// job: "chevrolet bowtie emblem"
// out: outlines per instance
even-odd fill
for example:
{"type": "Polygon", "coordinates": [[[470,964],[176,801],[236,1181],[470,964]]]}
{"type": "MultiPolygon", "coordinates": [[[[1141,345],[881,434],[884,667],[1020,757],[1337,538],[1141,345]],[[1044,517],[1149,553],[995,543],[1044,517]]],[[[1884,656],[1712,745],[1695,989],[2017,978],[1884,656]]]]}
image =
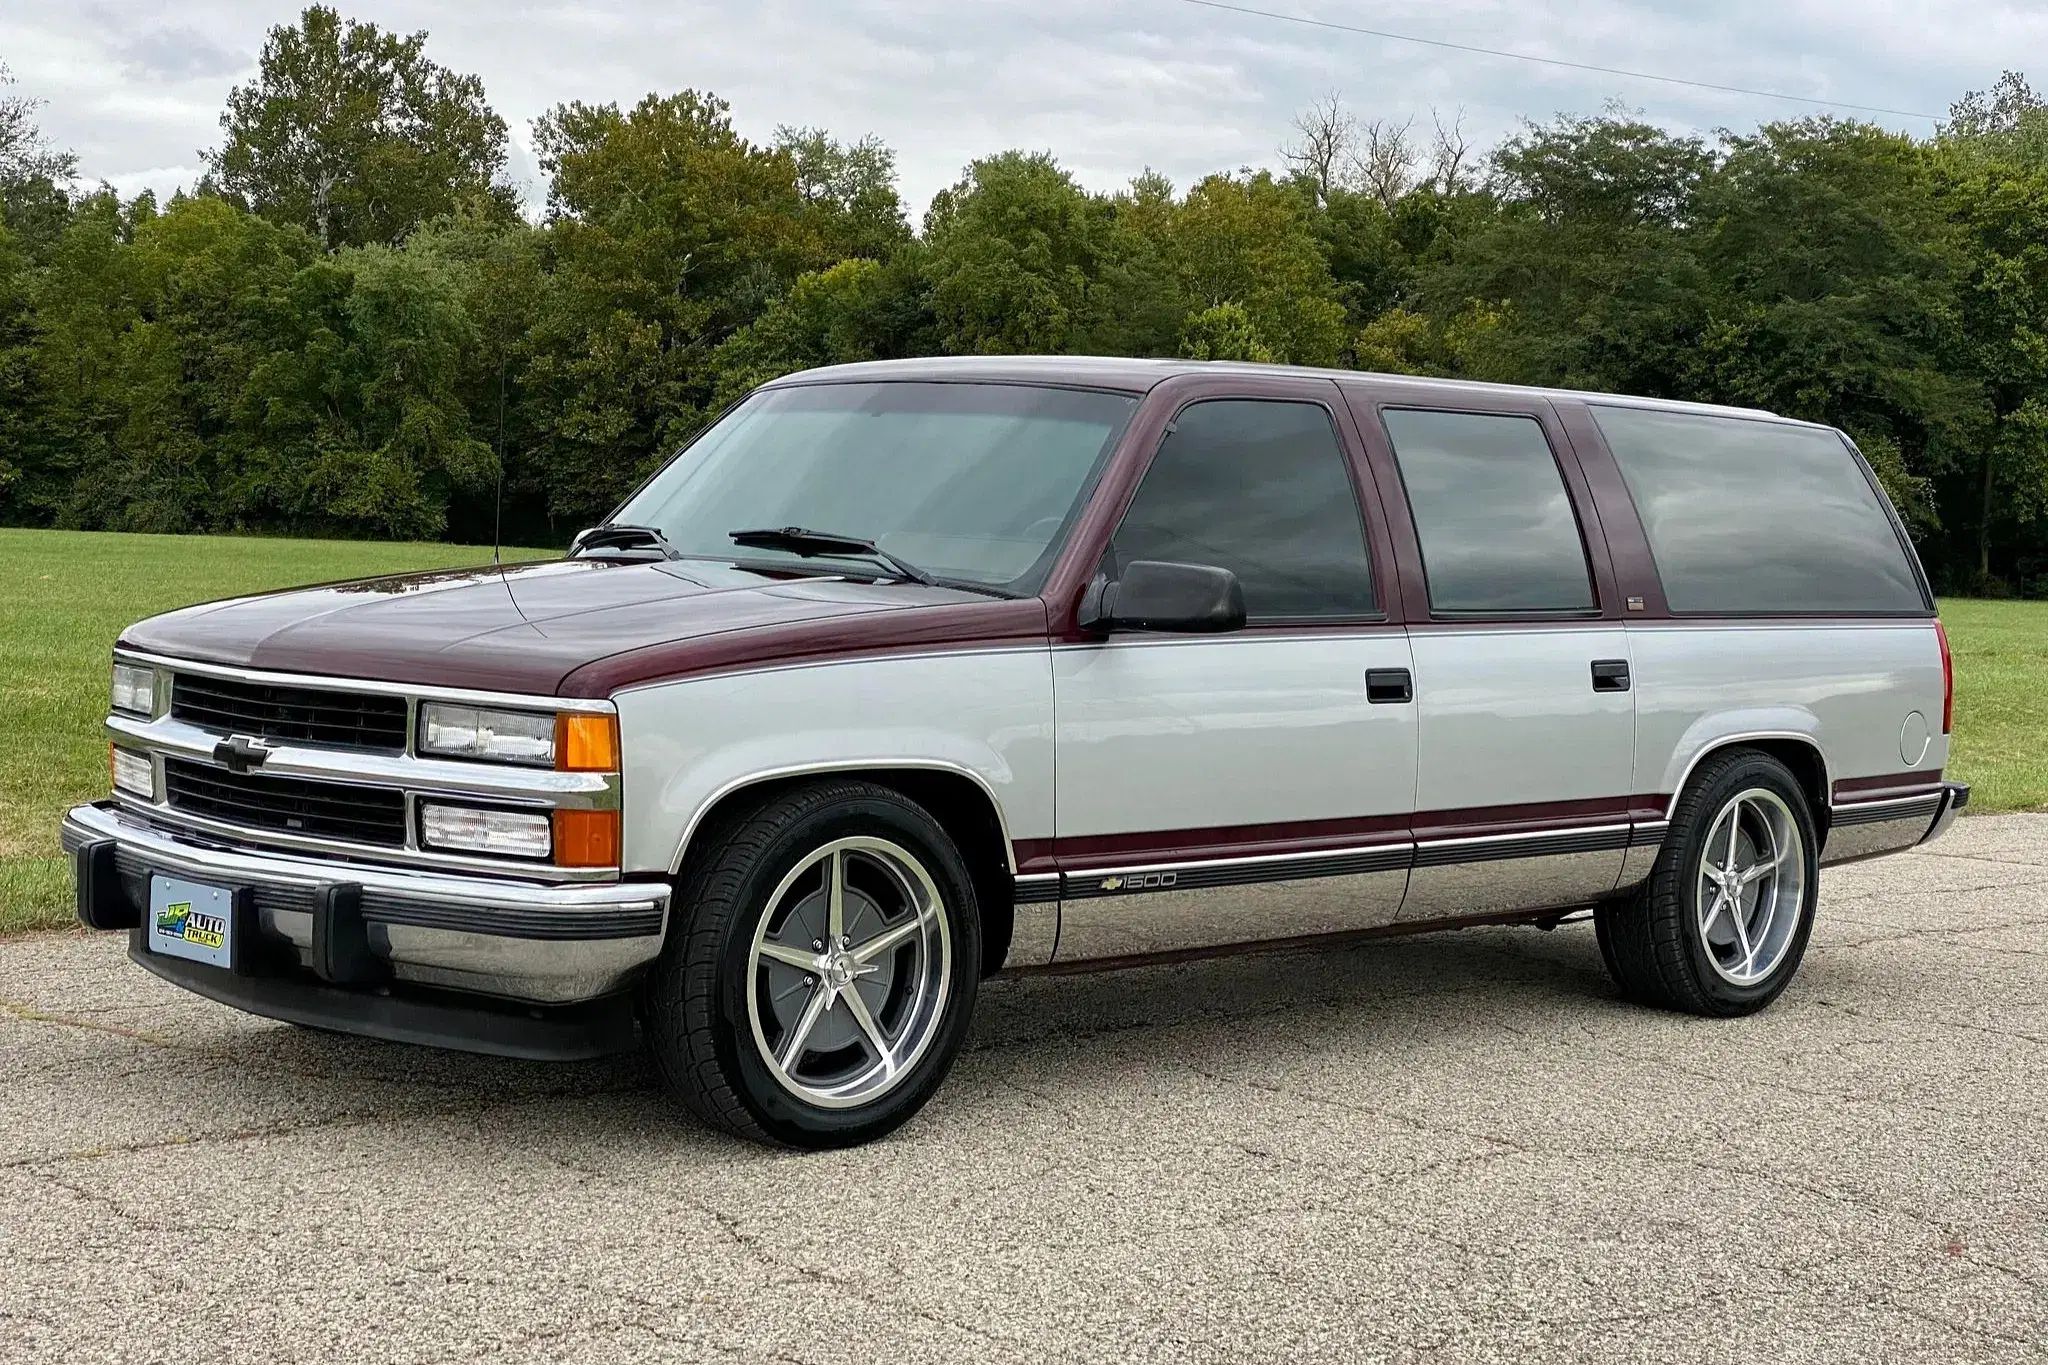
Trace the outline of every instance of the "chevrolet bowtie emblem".
{"type": "Polygon", "coordinates": [[[1100,885],[1100,889],[1106,891],[1114,891],[1120,889],[1124,883],[1121,877],[1113,876],[1103,880],[1100,885]]]}
{"type": "Polygon", "coordinates": [[[235,735],[217,744],[212,751],[213,760],[236,774],[245,774],[262,765],[270,754],[271,746],[261,739],[240,735],[235,735]]]}

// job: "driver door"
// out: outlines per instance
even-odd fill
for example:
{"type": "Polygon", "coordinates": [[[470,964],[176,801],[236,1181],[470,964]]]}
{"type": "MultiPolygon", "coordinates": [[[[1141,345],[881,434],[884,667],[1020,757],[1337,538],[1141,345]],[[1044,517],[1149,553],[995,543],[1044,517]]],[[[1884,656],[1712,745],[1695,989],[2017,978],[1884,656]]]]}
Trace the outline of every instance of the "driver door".
{"type": "Polygon", "coordinates": [[[1133,560],[1203,563],[1232,570],[1244,587],[1247,627],[1221,636],[1129,631],[1054,648],[1057,857],[1062,876],[1061,930],[1054,960],[1075,961],[1285,938],[1374,926],[1396,918],[1405,887],[1416,776],[1416,730],[1410,647],[1402,626],[1389,620],[1359,495],[1365,475],[1334,383],[1307,379],[1261,381],[1253,393],[1195,397],[1177,411],[1117,528],[1101,566],[1111,578],[1133,560]]]}

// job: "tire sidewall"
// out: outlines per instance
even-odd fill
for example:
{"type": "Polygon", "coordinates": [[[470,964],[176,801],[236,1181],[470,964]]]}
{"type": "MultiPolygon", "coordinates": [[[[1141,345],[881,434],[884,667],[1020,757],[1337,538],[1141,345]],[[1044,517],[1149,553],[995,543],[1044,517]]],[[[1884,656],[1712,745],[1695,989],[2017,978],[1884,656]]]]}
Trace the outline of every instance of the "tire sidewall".
{"type": "Polygon", "coordinates": [[[878,795],[847,796],[809,813],[780,833],[741,878],[736,908],[717,944],[712,1033],[718,1064],[731,1078],[749,1113],[770,1137],[790,1145],[811,1148],[859,1144],[888,1133],[918,1111],[942,1082],[965,1037],[977,992],[980,950],[979,911],[966,867],[944,831],[925,812],[906,801],[878,795]],[[787,1090],[768,1067],[754,1041],[748,1003],[752,939],[767,900],[790,870],[816,849],[837,839],[859,835],[883,837],[899,844],[925,865],[940,893],[950,941],[950,978],[938,1028],[906,1080],[871,1102],[846,1109],[811,1105],[787,1090]]]}
{"type": "Polygon", "coordinates": [[[1807,798],[1790,771],[1768,755],[1752,754],[1734,762],[1712,775],[1699,791],[1692,818],[1682,831],[1676,831],[1675,859],[1667,875],[1674,879],[1670,888],[1679,911],[1683,950],[1698,989],[1723,1013],[1747,1013],[1762,1008],[1783,992],[1801,965],[1814,922],[1818,900],[1818,835],[1807,798]],[[1783,799],[1799,829],[1804,876],[1799,917],[1783,958],[1767,977],[1748,986],[1729,982],[1720,974],[1702,941],[1698,928],[1701,857],[1706,840],[1723,809],[1739,792],[1762,786],[1783,799]]]}

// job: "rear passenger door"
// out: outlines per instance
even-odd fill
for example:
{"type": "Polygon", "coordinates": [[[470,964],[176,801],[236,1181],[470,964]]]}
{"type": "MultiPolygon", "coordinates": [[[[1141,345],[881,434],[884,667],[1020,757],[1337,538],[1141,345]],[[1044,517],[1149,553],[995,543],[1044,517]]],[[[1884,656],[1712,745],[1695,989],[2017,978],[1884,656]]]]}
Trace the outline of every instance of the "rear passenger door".
{"type": "Polygon", "coordinates": [[[1548,404],[1539,398],[1459,397],[1457,404],[1402,401],[1398,392],[1385,397],[1353,394],[1354,407],[1381,473],[1396,550],[1401,557],[1415,674],[1418,758],[1414,864],[1400,918],[1410,921],[1565,906],[1602,896],[1616,887],[1629,837],[1634,721],[1627,641],[1604,552],[1576,466],[1548,404]]]}
{"type": "Polygon", "coordinates": [[[1176,409],[1101,558],[1108,577],[1137,560],[1201,563],[1232,570],[1244,589],[1248,626],[1223,636],[1132,631],[1058,646],[1053,654],[1057,721],[1057,856],[1063,876],[1058,960],[1096,959],[1377,926],[1395,918],[1406,882],[1408,820],[1416,773],[1408,639],[1385,610],[1357,487],[1365,473],[1334,382],[1276,377],[1220,389],[1211,381],[1176,409]]]}

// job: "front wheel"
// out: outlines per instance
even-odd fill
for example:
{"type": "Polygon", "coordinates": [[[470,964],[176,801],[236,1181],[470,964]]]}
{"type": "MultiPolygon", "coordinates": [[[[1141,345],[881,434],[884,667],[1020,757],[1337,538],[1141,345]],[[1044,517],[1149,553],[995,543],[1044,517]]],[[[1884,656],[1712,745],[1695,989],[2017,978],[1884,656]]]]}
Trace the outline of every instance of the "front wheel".
{"type": "Polygon", "coordinates": [[[809,1148],[844,1146],[880,1137],[916,1113],[943,1080],[964,1038],[978,983],[980,920],[970,878],[951,840],[927,812],[892,790],[861,782],[833,782],[784,791],[707,834],[710,846],[685,875],[676,910],[683,917],[643,989],[643,1021],[657,1068],[670,1091],[698,1117],[737,1135],[809,1148]]]}
{"type": "Polygon", "coordinates": [[[1707,760],[1674,807],[1670,828],[1651,875],[1637,892],[1599,906],[1595,926],[1607,967],[1626,997],[1639,1003],[1704,1015],[1733,1016],[1761,1010],[1781,993],[1799,968],[1811,929],[1818,892],[1818,841],[1807,799],[1793,775],[1776,759],[1759,751],[1738,749],[1707,760]]]}

